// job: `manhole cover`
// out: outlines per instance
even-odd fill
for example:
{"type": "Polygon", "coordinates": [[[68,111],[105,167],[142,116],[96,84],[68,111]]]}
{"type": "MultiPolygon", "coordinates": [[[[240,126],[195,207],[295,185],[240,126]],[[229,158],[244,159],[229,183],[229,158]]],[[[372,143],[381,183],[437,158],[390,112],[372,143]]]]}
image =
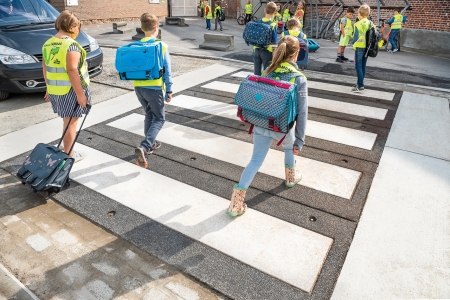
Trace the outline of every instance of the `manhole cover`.
{"type": "Polygon", "coordinates": [[[185,38],[181,39],[181,41],[194,41],[197,39],[189,38],[185,38]]]}

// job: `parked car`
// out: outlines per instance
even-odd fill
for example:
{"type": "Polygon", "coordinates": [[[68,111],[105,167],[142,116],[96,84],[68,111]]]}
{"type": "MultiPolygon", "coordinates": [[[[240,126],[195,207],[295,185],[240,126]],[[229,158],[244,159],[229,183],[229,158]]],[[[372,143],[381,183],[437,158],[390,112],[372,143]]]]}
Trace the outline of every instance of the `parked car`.
{"type": "MultiPolygon", "coordinates": [[[[55,34],[54,23],[59,15],[59,12],[44,0],[0,0],[0,100],[8,99],[9,93],[23,93],[42,92],[46,90],[42,68],[42,47],[45,41],[55,34]]],[[[102,73],[103,54],[96,40],[82,31],[81,30],[77,40],[87,53],[87,59],[90,77],[94,77],[102,73]]]]}

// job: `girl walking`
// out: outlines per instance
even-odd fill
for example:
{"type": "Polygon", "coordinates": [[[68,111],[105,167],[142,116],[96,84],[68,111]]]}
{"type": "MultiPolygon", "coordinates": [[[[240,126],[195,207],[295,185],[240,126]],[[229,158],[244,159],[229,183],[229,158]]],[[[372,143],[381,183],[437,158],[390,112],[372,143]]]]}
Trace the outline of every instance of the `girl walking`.
{"type": "Polygon", "coordinates": [[[88,112],[88,108],[86,106],[91,104],[91,98],[89,84],[89,77],[85,51],[75,39],[78,35],[80,31],[81,23],[75,15],[67,10],[60,13],[55,23],[55,28],[58,32],[52,37],[46,41],[42,48],[43,58],[42,62],[43,72],[47,87],[47,91],[44,97],[46,101],[51,103],[54,112],[58,114],[63,120],[63,130],[69,123],[68,129],[63,139],[63,147],[65,152],[74,158],[76,162],[84,158],[81,153],[73,150],[69,153],[75,138],[78,119],[88,112]],[[73,117],[69,124],[70,117],[73,115],[73,117]]]}
{"type": "Polygon", "coordinates": [[[234,185],[233,192],[230,205],[226,213],[233,217],[241,215],[246,211],[247,206],[244,202],[246,192],[256,174],[263,163],[271,145],[274,140],[281,140],[285,135],[282,145],[285,154],[285,158],[284,162],[286,179],[285,183],[288,188],[295,186],[301,179],[301,175],[296,172],[296,164],[294,155],[298,155],[304,145],[306,124],[307,120],[308,98],[307,83],[305,76],[300,71],[296,63],[300,48],[298,38],[291,36],[285,36],[278,42],[278,46],[273,55],[272,63],[265,72],[265,76],[273,79],[291,82],[297,84],[298,90],[297,100],[298,102],[298,113],[295,126],[286,134],[254,126],[254,141],[253,154],[251,160],[242,173],[239,183],[234,185]]]}

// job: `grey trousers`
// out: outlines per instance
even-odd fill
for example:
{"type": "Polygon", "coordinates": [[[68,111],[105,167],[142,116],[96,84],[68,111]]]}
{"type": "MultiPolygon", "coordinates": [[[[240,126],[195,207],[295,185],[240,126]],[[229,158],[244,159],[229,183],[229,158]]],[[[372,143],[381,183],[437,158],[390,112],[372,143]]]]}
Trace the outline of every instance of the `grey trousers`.
{"type": "Polygon", "coordinates": [[[215,29],[213,30],[217,30],[217,25],[219,22],[220,28],[221,31],[223,29],[221,23],[220,19],[217,17],[215,19],[215,29]]]}

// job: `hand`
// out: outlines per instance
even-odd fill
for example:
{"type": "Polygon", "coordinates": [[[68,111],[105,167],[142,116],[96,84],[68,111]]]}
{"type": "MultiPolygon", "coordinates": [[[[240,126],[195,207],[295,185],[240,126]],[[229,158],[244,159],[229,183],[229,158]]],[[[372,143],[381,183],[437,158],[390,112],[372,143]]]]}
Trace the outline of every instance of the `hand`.
{"type": "Polygon", "coordinates": [[[298,148],[296,147],[298,146],[294,146],[292,152],[294,155],[299,155],[301,150],[298,148]]]}
{"type": "Polygon", "coordinates": [[[167,97],[167,99],[165,100],[168,104],[172,99],[172,93],[166,93],[167,97]]]}
{"type": "Polygon", "coordinates": [[[77,96],[77,101],[80,106],[85,107],[86,107],[87,103],[88,105],[88,100],[86,96],[84,94],[80,96],[77,96]]]}
{"type": "Polygon", "coordinates": [[[47,90],[44,96],[44,98],[46,102],[50,102],[50,98],[48,92],[47,90]]]}

